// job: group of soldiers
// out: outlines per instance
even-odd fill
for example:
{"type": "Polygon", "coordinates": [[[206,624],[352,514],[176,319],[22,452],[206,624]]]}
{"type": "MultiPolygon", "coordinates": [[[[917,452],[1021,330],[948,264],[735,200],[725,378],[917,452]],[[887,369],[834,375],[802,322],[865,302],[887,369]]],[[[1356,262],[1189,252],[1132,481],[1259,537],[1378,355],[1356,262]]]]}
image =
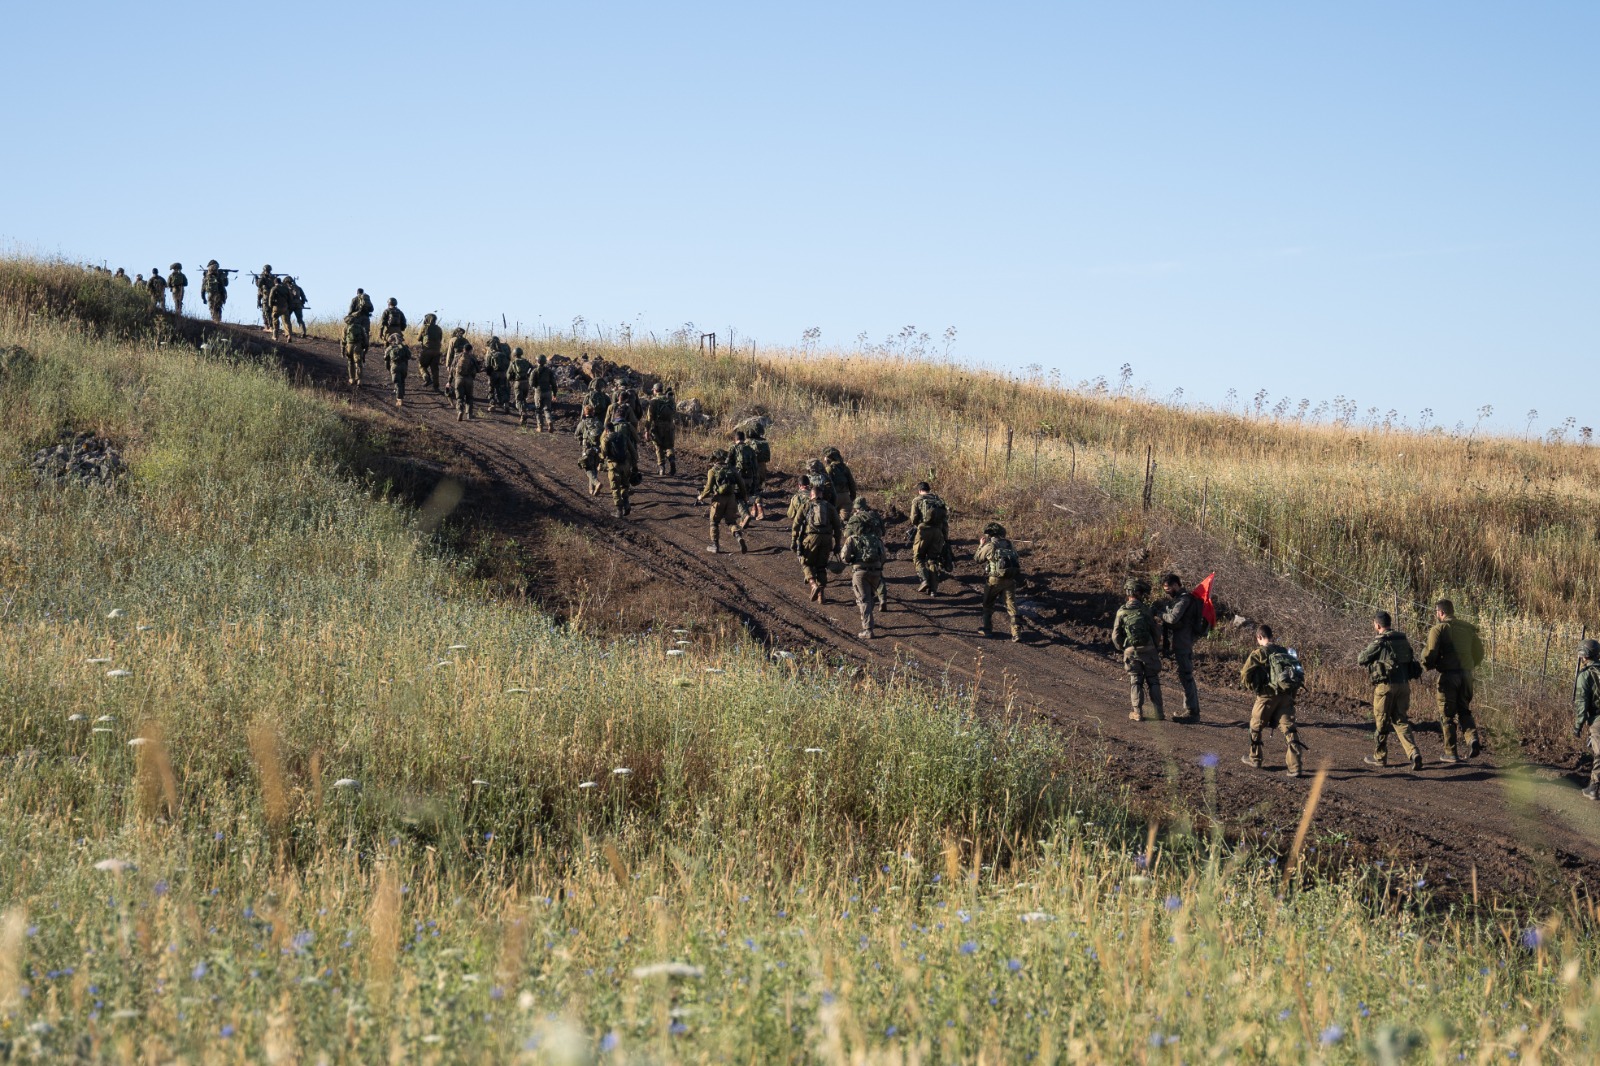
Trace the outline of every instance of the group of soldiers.
{"type": "MultiPolygon", "coordinates": [[[[121,266],[114,271],[102,266],[88,269],[147,292],[161,310],[166,310],[169,296],[174,314],[182,315],[185,295],[189,282],[180,262],[170,263],[168,275],[163,276],[158,268],[152,268],[148,279],[142,273],[130,278],[121,266]]],[[[220,322],[222,310],[227,298],[228,275],[238,271],[222,269],[214,259],[207,262],[201,285],[201,295],[207,305],[213,322],[220,322]]],[[[299,301],[293,310],[297,313],[305,308],[304,295],[292,278],[286,278],[291,296],[288,302],[299,301]]],[[[270,317],[265,320],[269,328],[272,323],[270,317]]],[[[303,316],[299,319],[304,330],[303,316]]],[[[258,302],[261,290],[258,285],[258,302]]]]}

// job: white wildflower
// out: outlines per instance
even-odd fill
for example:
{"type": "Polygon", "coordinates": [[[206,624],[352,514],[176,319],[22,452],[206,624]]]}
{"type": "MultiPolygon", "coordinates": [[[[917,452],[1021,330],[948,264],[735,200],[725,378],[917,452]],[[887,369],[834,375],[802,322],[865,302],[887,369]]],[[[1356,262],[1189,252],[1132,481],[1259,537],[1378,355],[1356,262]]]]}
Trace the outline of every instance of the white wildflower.
{"type": "Polygon", "coordinates": [[[686,651],[680,648],[673,648],[666,651],[667,656],[682,656],[686,654],[686,651]]]}
{"type": "Polygon", "coordinates": [[[334,782],[333,787],[337,789],[354,789],[358,790],[362,787],[360,783],[357,779],[345,778],[340,778],[334,782]]]}
{"type": "Polygon", "coordinates": [[[585,781],[576,786],[580,789],[592,789],[598,787],[597,782],[590,780],[592,781],[585,781]]]}
{"type": "Polygon", "coordinates": [[[681,639],[674,642],[679,646],[691,646],[693,642],[685,639],[681,639]]]}
{"type": "Polygon", "coordinates": [[[711,674],[716,674],[720,675],[726,672],[723,668],[711,667],[706,667],[704,672],[711,674]]]}
{"type": "Polygon", "coordinates": [[[1053,920],[1053,915],[1040,911],[1032,911],[1019,915],[1019,919],[1025,923],[1030,923],[1048,921],[1053,920]]]}
{"type": "Polygon", "coordinates": [[[124,669],[113,669],[106,672],[106,677],[111,678],[123,678],[132,676],[132,671],[124,669]]]}
{"type": "Polygon", "coordinates": [[[113,715],[108,714],[97,717],[94,721],[98,724],[109,723],[115,720],[113,715]]]}
{"type": "Polygon", "coordinates": [[[109,657],[96,657],[85,660],[89,664],[102,665],[111,663],[112,659],[109,657]]]}
{"type": "Polygon", "coordinates": [[[625,767],[618,767],[613,769],[612,774],[615,776],[626,776],[632,774],[632,769],[625,767]]]}
{"type": "Polygon", "coordinates": [[[141,737],[136,737],[128,741],[127,745],[131,747],[139,747],[149,743],[149,738],[141,737]]]}
{"type": "Polygon", "coordinates": [[[105,617],[109,620],[121,619],[125,616],[125,611],[119,607],[111,610],[105,617]]]}
{"type": "Polygon", "coordinates": [[[127,860],[116,858],[108,858],[94,864],[94,869],[105,872],[109,872],[118,874],[136,869],[136,864],[127,860]]]}
{"type": "Polygon", "coordinates": [[[819,747],[809,747],[804,749],[804,753],[809,754],[819,754],[824,753],[824,749],[819,747]]]}
{"type": "Polygon", "coordinates": [[[662,962],[636,967],[631,971],[632,977],[641,980],[662,977],[677,979],[697,979],[703,977],[704,971],[702,967],[680,962],[662,962]]]}
{"type": "Polygon", "coordinates": [[[471,780],[471,785],[480,787],[489,785],[489,781],[479,778],[475,778],[471,780]]]}
{"type": "Polygon", "coordinates": [[[96,727],[92,729],[92,733],[101,733],[108,734],[115,731],[109,727],[96,727]]]}

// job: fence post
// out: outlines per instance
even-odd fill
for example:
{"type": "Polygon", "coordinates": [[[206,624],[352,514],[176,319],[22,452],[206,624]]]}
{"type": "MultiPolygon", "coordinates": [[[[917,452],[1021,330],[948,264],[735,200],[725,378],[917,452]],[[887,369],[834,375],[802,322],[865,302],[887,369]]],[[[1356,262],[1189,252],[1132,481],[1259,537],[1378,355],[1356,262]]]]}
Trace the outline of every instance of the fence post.
{"type": "Polygon", "coordinates": [[[983,472],[987,474],[987,461],[989,456],[990,444],[990,439],[993,427],[986,423],[985,430],[983,464],[983,472]]]}
{"type": "Polygon", "coordinates": [[[1142,509],[1146,511],[1150,510],[1153,484],[1153,446],[1147,444],[1146,453],[1146,463],[1142,496],[1142,509]]]}
{"type": "Polygon", "coordinates": [[[1009,470],[1012,460],[1013,446],[1013,428],[1007,425],[1005,429],[1005,471],[1008,476],[1009,470]]]}
{"type": "Polygon", "coordinates": [[[1070,446],[1071,448],[1071,465],[1069,475],[1069,482],[1075,482],[1076,460],[1076,445],[1073,441],[1070,446]]]}
{"type": "Polygon", "coordinates": [[[1549,656],[1553,637],[1553,626],[1547,626],[1547,638],[1545,644],[1542,670],[1541,677],[1548,677],[1549,656]]]}
{"type": "Polygon", "coordinates": [[[1199,515],[1199,529],[1204,530],[1206,516],[1208,505],[1209,483],[1208,476],[1203,482],[1202,497],[1199,515]]]}

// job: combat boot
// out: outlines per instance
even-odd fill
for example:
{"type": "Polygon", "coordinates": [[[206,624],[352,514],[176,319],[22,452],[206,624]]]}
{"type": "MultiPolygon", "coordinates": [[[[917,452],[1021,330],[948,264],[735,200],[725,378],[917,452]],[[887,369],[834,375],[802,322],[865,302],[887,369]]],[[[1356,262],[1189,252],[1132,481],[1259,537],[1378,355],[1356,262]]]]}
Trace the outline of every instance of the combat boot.
{"type": "Polygon", "coordinates": [[[742,533],[735,531],[735,537],[740,554],[746,554],[748,550],[746,541],[742,533]]]}
{"type": "Polygon", "coordinates": [[[1387,759],[1374,755],[1370,755],[1363,758],[1364,763],[1371,766],[1383,768],[1388,766],[1387,759]]]}
{"type": "Polygon", "coordinates": [[[1021,643],[1021,632],[1018,628],[1013,628],[1010,639],[1012,643],[1021,643]]]}
{"type": "Polygon", "coordinates": [[[1421,771],[1423,768],[1423,760],[1419,751],[1411,756],[1410,763],[1412,771],[1421,771]]]}
{"type": "Polygon", "coordinates": [[[1581,794],[1587,799],[1594,801],[1600,801],[1600,791],[1596,787],[1592,785],[1582,790],[1581,794]]]}

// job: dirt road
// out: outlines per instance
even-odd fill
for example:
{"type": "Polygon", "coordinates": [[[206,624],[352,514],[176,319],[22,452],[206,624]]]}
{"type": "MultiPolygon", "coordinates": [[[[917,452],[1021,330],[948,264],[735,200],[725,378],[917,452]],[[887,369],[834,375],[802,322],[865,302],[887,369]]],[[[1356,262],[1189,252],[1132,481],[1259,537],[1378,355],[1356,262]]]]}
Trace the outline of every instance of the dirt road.
{"type": "MultiPolygon", "coordinates": [[[[364,389],[350,397],[337,344],[314,339],[282,347],[279,354],[304,386],[325,391],[391,432],[397,449],[449,454],[476,479],[477,516],[518,541],[537,542],[552,519],[590,531],[590,540],[621,559],[639,578],[742,619],[776,649],[820,649],[881,669],[902,662],[928,675],[979,683],[996,703],[1007,695],[1070,733],[1070,747],[1128,788],[1133,802],[1157,810],[1175,800],[1191,809],[1203,808],[1204,756],[1215,755],[1219,806],[1227,826],[1245,837],[1281,841],[1294,832],[1312,781],[1285,777],[1281,737],[1267,740],[1267,770],[1252,770],[1239,763],[1247,743],[1248,696],[1223,683],[1237,667],[1232,648],[1213,654],[1202,675],[1203,723],[1130,723],[1124,674],[1084,611],[1104,610],[1104,588],[1077,588],[1057,576],[1040,595],[1052,609],[1022,645],[978,635],[976,583],[936,601],[915,593],[916,577],[904,552],[885,569],[893,605],[875,642],[856,639],[859,623],[844,579],[831,586],[825,606],[810,603],[782,520],[780,494],[770,493],[769,520],[751,527],[749,554],[709,554],[705,507],[694,500],[704,474],[704,458],[683,455],[678,478],[645,477],[629,520],[613,518],[608,494],[590,497],[577,462],[572,406],[565,405],[554,435],[517,426],[515,416],[489,415],[462,424],[443,397],[423,388],[415,371],[407,407],[396,409],[377,347],[369,358],[364,389]]],[[[1421,734],[1428,768],[1372,770],[1361,761],[1371,750],[1371,720],[1352,702],[1325,696],[1303,699],[1299,718],[1310,770],[1326,765],[1329,771],[1313,838],[1323,853],[1345,849],[1359,861],[1426,867],[1427,891],[1453,896],[1481,889],[1564,897],[1573,882],[1600,873],[1600,807],[1582,800],[1571,781],[1548,769],[1501,766],[1491,755],[1453,768],[1434,762],[1441,749],[1436,729],[1421,734]]],[[[1169,708],[1181,700],[1171,673],[1166,674],[1169,708]]],[[[239,333],[260,344],[259,331],[239,333]]]]}

